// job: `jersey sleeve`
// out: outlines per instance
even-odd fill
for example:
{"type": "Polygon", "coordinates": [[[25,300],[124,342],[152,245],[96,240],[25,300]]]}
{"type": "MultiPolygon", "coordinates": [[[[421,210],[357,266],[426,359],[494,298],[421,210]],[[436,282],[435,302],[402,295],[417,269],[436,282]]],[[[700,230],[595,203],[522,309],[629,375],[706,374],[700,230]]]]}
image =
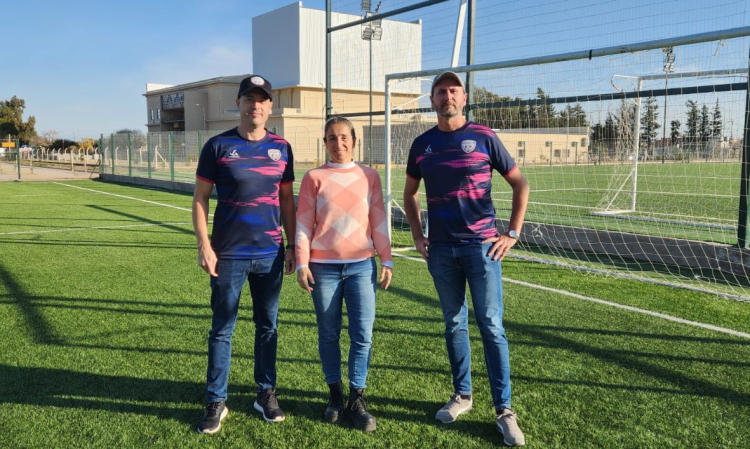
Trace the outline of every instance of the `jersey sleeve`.
{"type": "Polygon", "coordinates": [[[291,144],[287,144],[287,161],[286,166],[281,178],[280,183],[284,184],[292,182],[295,180],[294,165],[294,159],[291,144]]]}
{"type": "Polygon", "coordinates": [[[216,154],[217,152],[214,146],[213,140],[208,140],[201,151],[196,171],[196,177],[206,182],[215,183],[217,175],[218,164],[216,154]]]}
{"type": "Polygon", "coordinates": [[[489,154],[491,166],[501,174],[501,175],[506,176],[515,169],[516,164],[503,144],[496,135],[490,136],[489,145],[489,154]]]}
{"type": "Polygon", "coordinates": [[[420,138],[415,139],[410,148],[407,163],[406,171],[406,175],[414,179],[421,180],[422,178],[421,171],[416,159],[417,159],[417,148],[422,146],[418,144],[420,138]]]}

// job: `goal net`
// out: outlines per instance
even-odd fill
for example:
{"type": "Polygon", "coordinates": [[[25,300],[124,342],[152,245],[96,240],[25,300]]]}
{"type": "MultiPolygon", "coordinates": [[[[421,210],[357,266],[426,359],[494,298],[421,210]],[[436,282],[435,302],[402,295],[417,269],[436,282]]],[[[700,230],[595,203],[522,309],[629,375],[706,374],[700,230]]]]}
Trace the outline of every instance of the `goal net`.
{"type": "MultiPolygon", "coordinates": [[[[494,130],[531,184],[531,195],[522,238],[513,253],[530,259],[678,286],[748,300],[746,252],[737,247],[738,206],[747,91],[748,30],[734,30],[576,52],[454,68],[463,76],[471,76],[469,118],[494,130]]],[[[387,75],[385,145],[390,163],[387,175],[392,218],[392,239],[395,247],[409,248],[413,243],[401,206],[406,158],[414,138],[437,123],[429,104],[430,78],[445,69],[387,75]],[[422,96],[407,108],[396,107],[388,96],[388,86],[406,81],[421,82],[422,96]]],[[[500,230],[507,224],[511,206],[511,189],[497,173],[493,178],[493,196],[500,230]]],[[[422,209],[427,207],[421,194],[422,209]]]]}

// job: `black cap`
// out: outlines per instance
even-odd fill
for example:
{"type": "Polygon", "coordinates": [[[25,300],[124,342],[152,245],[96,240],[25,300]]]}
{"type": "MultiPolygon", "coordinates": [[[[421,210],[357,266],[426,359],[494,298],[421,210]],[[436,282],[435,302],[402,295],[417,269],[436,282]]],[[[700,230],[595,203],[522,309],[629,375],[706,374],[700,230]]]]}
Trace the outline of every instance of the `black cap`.
{"type": "Polygon", "coordinates": [[[239,89],[237,99],[248,93],[253,89],[262,89],[268,96],[273,101],[272,91],[272,87],[270,83],[266,79],[259,75],[250,75],[249,77],[245,78],[241,81],[239,89]]]}
{"type": "Polygon", "coordinates": [[[447,78],[453,79],[457,81],[461,86],[461,87],[465,89],[464,83],[462,79],[455,73],[451,71],[446,71],[435,77],[432,83],[431,90],[431,95],[434,91],[434,87],[441,81],[447,78]]]}

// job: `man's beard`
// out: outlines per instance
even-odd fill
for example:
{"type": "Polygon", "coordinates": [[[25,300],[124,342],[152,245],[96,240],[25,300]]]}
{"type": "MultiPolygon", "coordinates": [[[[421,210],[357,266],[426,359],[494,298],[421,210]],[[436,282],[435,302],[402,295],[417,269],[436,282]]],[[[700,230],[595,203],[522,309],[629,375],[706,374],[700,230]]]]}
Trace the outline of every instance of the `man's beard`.
{"type": "Polygon", "coordinates": [[[447,104],[444,106],[438,111],[437,112],[438,115],[444,118],[450,119],[459,115],[459,111],[456,105],[454,104],[447,104]],[[449,106],[452,105],[454,109],[448,109],[447,106],[449,106]]]}

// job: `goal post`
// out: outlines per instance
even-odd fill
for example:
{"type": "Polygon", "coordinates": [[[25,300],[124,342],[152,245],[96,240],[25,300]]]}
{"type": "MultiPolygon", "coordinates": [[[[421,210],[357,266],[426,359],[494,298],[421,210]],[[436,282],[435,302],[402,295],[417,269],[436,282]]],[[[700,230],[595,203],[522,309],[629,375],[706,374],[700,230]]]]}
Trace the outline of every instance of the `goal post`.
{"type": "MultiPolygon", "coordinates": [[[[427,98],[430,82],[421,81],[423,98],[409,109],[395,108],[391,88],[398,82],[428,80],[448,69],[472,79],[473,102],[467,106],[476,121],[492,128],[521,168],[532,188],[526,227],[514,254],[549,263],[572,264],[589,271],[619,274],[747,299],[748,254],[737,248],[737,230],[741,156],[746,124],[747,69],[735,69],[737,60],[747,61],[746,47],[750,26],[719,31],[529,58],[390,74],[385,76],[384,185],[390,234],[395,247],[408,248],[413,244],[400,203],[405,173],[404,146],[408,149],[414,138],[437,123],[427,98]],[[677,73],[654,74],[668,63],[666,48],[673,48],[679,63],[693,70],[677,73]],[[613,77],[627,78],[626,86],[609,86],[613,77]]],[[[498,175],[493,177],[493,198],[500,228],[508,217],[513,197],[498,175]]],[[[427,209],[422,194],[421,207],[427,209]]]]}

